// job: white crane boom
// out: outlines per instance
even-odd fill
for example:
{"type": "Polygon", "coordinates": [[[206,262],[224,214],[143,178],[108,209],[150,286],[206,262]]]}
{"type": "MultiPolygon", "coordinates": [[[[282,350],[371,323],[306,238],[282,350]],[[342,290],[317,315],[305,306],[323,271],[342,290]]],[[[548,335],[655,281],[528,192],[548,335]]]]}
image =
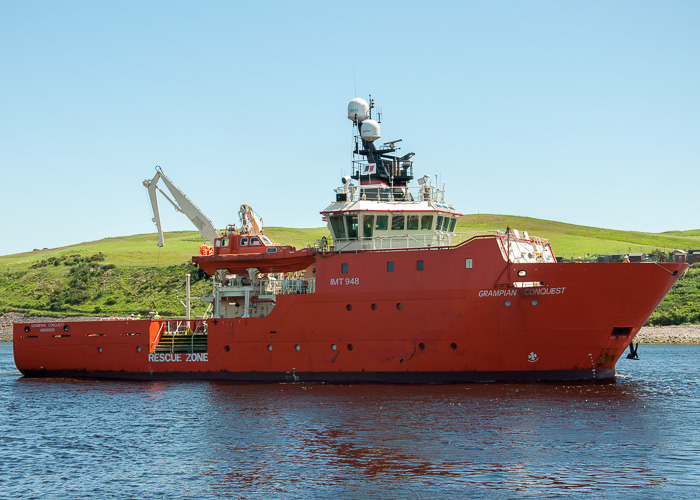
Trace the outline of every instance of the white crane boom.
{"type": "Polygon", "coordinates": [[[242,204],[239,210],[239,216],[241,223],[241,234],[262,234],[263,230],[262,225],[262,220],[249,205],[242,204]]]}
{"type": "Polygon", "coordinates": [[[177,211],[185,214],[191,221],[199,231],[202,237],[206,239],[213,245],[214,239],[220,237],[218,232],[212,223],[194,203],[178,188],[173,183],[162,171],[161,167],[156,167],[157,172],[151,181],[144,180],[143,185],[147,188],[154,215],[153,220],[157,226],[159,238],[157,245],[160,247],[164,246],[164,242],[156,190],[160,192],[174,207],[177,211]],[[156,185],[161,178],[176,201],[174,201],[162,190],[156,185]]]}

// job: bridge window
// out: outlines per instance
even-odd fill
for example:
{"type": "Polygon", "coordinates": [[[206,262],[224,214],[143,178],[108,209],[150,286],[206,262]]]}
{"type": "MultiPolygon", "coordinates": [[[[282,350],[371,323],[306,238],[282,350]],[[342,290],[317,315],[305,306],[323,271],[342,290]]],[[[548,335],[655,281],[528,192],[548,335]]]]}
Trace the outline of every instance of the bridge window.
{"type": "Polygon", "coordinates": [[[441,216],[437,216],[436,230],[439,231],[441,230],[442,223],[443,217],[441,216]]]}
{"type": "Polygon", "coordinates": [[[454,232],[455,227],[456,225],[457,219],[454,218],[450,220],[450,225],[449,232],[454,232]]]}
{"type": "Polygon", "coordinates": [[[373,233],[374,219],[374,215],[364,215],[363,218],[363,237],[370,238],[372,237],[373,233]]]}
{"type": "Polygon", "coordinates": [[[450,219],[448,217],[444,217],[442,231],[448,231],[450,219]]]}
{"type": "Polygon", "coordinates": [[[413,216],[408,216],[407,227],[408,230],[418,230],[419,220],[419,216],[415,215],[411,215],[413,216]]]}
{"type": "Polygon", "coordinates": [[[358,235],[358,215],[347,215],[346,220],[348,235],[348,239],[356,239],[358,235]]]}
{"type": "Polygon", "coordinates": [[[432,224],[433,216],[429,215],[423,215],[421,218],[421,230],[431,230],[432,226],[432,224]]]}
{"type": "Polygon", "coordinates": [[[222,241],[221,246],[224,247],[228,247],[229,245],[229,240],[228,238],[224,238],[222,241]]]}
{"type": "Polygon", "coordinates": [[[240,246],[247,246],[248,244],[248,237],[242,237],[240,240],[240,246]]]}
{"type": "Polygon", "coordinates": [[[393,216],[392,217],[392,225],[391,229],[394,230],[404,230],[405,224],[405,217],[402,215],[395,215],[393,216]]]}
{"type": "Polygon", "coordinates": [[[387,230],[388,228],[388,216],[386,215],[378,215],[376,219],[376,223],[375,230],[387,230]]]}
{"type": "Polygon", "coordinates": [[[331,216],[330,219],[334,235],[334,239],[338,240],[342,240],[346,239],[344,222],[342,216],[331,216]]]}
{"type": "Polygon", "coordinates": [[[250,245],[253,245],[258,246],[262,244],[259,238],[257,237],[251,237],[250,240],[250,245]]]}
{"type": "Polygon", "coordinates": [[[274,245],[270,239],[263,235],[264,236],[261,236],[262,241],[267,245],[272,246],[274,245]]]}

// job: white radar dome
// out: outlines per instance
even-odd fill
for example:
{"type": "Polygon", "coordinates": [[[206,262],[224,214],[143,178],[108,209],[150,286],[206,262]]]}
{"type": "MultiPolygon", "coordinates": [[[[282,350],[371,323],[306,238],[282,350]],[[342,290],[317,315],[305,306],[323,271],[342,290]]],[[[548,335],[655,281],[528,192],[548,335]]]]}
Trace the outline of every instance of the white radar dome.
{"type": "Polygon", "coordinates": [[[369,118],[369,105],[364,99],[360,98],[353,98],[348,105],[348,118],[353,121],[361,122],[369,118]]]}
{"type": "Polygon", "coordinates": [[[367,119],[362,123],[361,130],[360,134],[362,139],[367,141],[372,142],[380,138],[380,127],[379,123],[371,119],[367,119]]]}

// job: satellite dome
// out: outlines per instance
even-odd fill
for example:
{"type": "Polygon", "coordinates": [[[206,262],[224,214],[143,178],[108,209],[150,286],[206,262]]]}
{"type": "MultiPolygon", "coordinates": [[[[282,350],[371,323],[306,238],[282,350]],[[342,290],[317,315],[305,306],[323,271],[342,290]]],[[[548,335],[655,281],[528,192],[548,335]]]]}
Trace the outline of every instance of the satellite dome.
{"type": "Polygon", "coordinates": [[[362,139],[366,141],[372,142],[380,138],[380,127],[379,123],[372,119],[368,119],[361,123],[360,134],[362,139]]]}
{"type": "Polygon", "coordinates": [[[361,122],[369,118],[369,105],[364,99],[360,98],[353,98],[348,105],[348,118],[355,122],[361,122]]]}

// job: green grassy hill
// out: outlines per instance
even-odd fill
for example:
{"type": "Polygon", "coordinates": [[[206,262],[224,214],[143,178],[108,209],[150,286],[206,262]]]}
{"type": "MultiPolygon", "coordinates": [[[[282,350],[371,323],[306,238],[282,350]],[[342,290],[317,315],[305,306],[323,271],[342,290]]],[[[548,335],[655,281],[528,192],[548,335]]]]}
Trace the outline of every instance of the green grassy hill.
{"type": "MultiPolygon", "coordinates": [[[[154,307],[163,315],[184,315],[184,275],[189,272],[192,276],[192,295],[203,295],[211,284],[190,262],[191,255],[197,254],[201,240],[197,231],[166,232],[164,248],[156,247],[157,235],[150,234],[111,238],[64,247],[0,257],[0,313],[16,311],[34,315],[112,315],[145,314],[154,307]]],[[[458,223],[457,232],[479,232],[509,227],[528,231],[530,235],[549,239],[556,255],[568,258],[580,255],[593,260],[597,254],[648,253],[656,249],[667,253],[675,249],[700,248],[700,230],[667,232],[658,234],[601,229],[522,217],[498,215],[465,215],[458,223]]],[[[673,290],[650,319],[656,324],[700,323],[700,269],[691,269],[688,275],[673,290]]],[[[329,234],[325,228],[295,229],[266,227],[266,234],[278,243],[303,247],[329,234]]],[[[193,314],[203,314],[204,306],[193,300],[193,314]]]]}
{"type": "Polygon", "coordinates": [[[492,229],[503,229],[507,227],[528,231],[530,235],[549,239],[555,255],[569,259],[576,256],[635,253],[649,253],[656,248],[667,253],[677,249],[700,249],[700,230],[666,232],[662,233],[649,233],[596,228],[523,217],[499,215],[465,215],[459,220],[457,231],[480,231],[492,229]]]}

